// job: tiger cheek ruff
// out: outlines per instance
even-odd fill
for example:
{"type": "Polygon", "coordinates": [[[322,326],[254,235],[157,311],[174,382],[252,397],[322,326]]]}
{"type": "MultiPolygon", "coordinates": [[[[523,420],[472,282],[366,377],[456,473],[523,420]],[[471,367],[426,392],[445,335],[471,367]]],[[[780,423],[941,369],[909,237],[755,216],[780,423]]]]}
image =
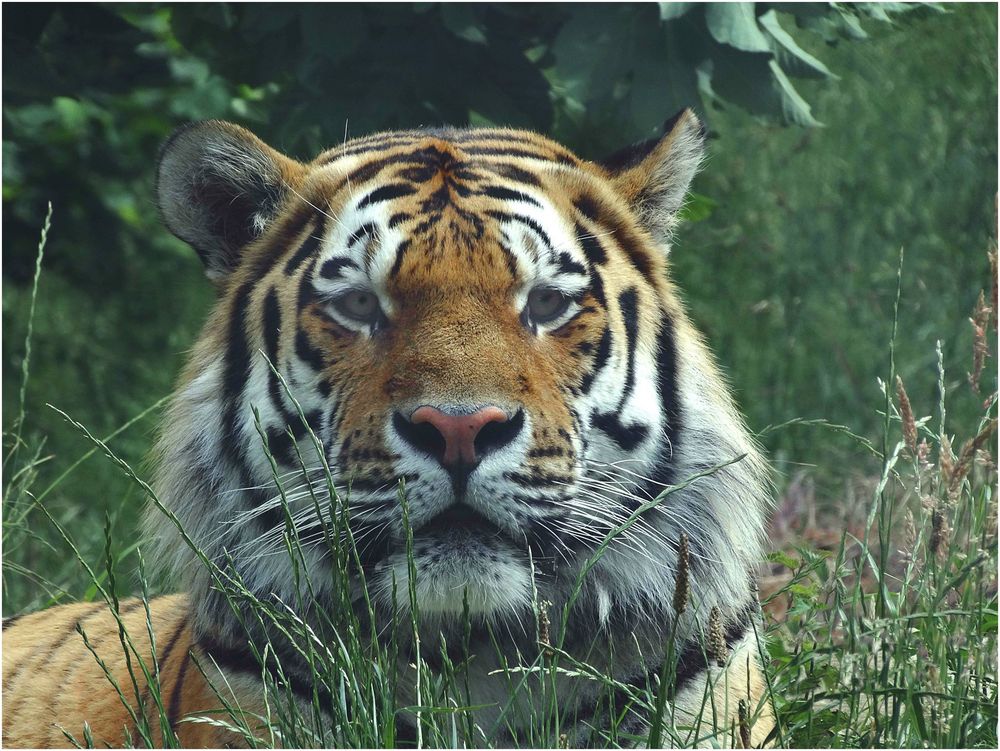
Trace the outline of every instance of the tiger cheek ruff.
{"type": "MultiPolygon", "coordinates": [[[[587,162],[542,135],[509,129],[431,129],[378,134],[346,142],[305,165],[282,155],[239,126],[214,120],[179,129],[162,149],[157,175],[158,201],[166,227],[196,249],[219,296],[180,380],[158,441],[155,491],[198,548],[264,603],[296,603],[298,578],[285,549],[286,508],[304,548],[316,604],[300,616],[321,636],[326,628],[314,609],[334,608],[329,562],[321,553],[320,514],[331,505],[324,462],[349,510],[350,528],[381,634],[395,611],[408,609],[407,524],[424,644],[459,641],[466,613],[471,620],[468,684],[487,743],[516,742],[518,729],[499,713],[507,681],[495,671],[537,651],[537,603],[546,603],[554,618],[571,604],[563,649],[626,685],[647,686],[660,673],[665,636],[673,631],[679,658],[672,700],[675,718],[699,718],[707,690],[716,708],[703,721],[730,729],[741,703],[758,710],[751,741],[764,743],[772,726],[758,654],[759,611],[751,572],[760,557],[770,494],[768,468],[743,425],[709,352],[687,318],[669,275],[668,241],[703,153],[703,129],[689,110],[667,122],[662,136],[624,149],[602,163],[587,162]],[[581,571],[610,534],[634,517],[581,580],[581,571]],[[658,504],[650,503],[668,486],[678,486],[658,504]],[[489,633],[503,634],[499,655],[489,633]],[[287,480],[281,496],[274,475],[287,480]]],[[[177,573],[183,593],[151,601],[166,711],[184,745],[218,746],[230,741],[221,728],[178,720],[215,707],[197,663],[216,669],[248,708],[260,704],[260,668],[248,644],[270,641],[280,653],[285,679],[307,703],[314,692],[309,667],[279,635],[235,612],[163,512],[153,508],[147,523],[161,565],[177,573]]],[[[95,605],[77,605],[24,616],[4,633],[4,741],[10,745],[66,745],[60,725],[79,737],[86,720],[98,744],[122,745],[130,717],[76,634],[77,623],[108,653],[112,672],[124,671],[115,620],[95,605]],[[28,679],[35,671],[73,662],[76,690],[42,697],[28,679]],[[39,653],[49,651],[51,666],[34,665],[39,653]]],[[[600,744],[593,732],[609,711],[593,684],[565,691],[563,715],[578,718],[569,745],[600,744]]],[[[122,619],[148,648],[143,607],[125,603],[122,619]]],[[[641,735],[646,718],[635,709],[622,722],[641,735]]]]}

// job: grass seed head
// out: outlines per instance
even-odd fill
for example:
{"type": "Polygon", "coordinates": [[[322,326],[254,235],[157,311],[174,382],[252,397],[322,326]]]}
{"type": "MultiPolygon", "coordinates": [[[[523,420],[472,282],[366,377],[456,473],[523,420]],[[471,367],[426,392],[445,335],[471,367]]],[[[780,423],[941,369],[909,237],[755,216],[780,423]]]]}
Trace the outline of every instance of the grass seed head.
{"type": "Polygon", "coordinates": [[[990,477],[995,473],[997,468],[991,452],[987,449],[979,449],[976,453],[976,462],[982,469],[985,474],[990,477]]]}
{"type": "MultiPolygon", "coordinates": [[[[998,311],[998,255],[995,242],[993,247],[988,253],[991,271],[991,297],[992,309],[996,314],[998,311]]],[[[997,330],[997,316],[993,316],[994,329],[997,330]]]]}
{"type": "Polygon", "coordinates": [[[954,471],[953,457],[950,438],[946,435],[942,435],[939,450],[939,459],[938,463],[942,482],[945,487],[949,486],[954,471]]]}
{"type": "Polygon", "coordinates": [[[977,453],[993,434],[997,424],[996,417],[988,422],[984,428],[972,439],[968,440],[963,446],[953,470],[948,485],[948,497],[950,501],[956,499],[962,483],[972,469],[977,453]]]}
{"type": "Polygon", "coordinates": [[[969,320],[973,329],[973,369],[968,375],[969,381],[975,393],[979,393],[981,375],[989,352],[989,345],[986,332],[993,310],[986,303],[984,294],[981,290],[973,314],[969,320]]]}
{"type": "Polygon", "coordinates": [[[902,423],[903,435],[905,443],[912,456],[916,456],[917,450],[917,430],[910,402],[901,378],[897,375],[896,379],[897,395],[899,403],[899,410],[902,423]]]}
{"type": "Polygon", "coordinates": [[[912,555],[916,540],[916,526],[912,510],[907,510],[904,520],[902,548],[901,552],[908,558],[912,555]]]}
{"type": "Polygon", "coordinates": [[[538,614],[539,641],[543,646],[544,654],[549,657],[553,656],[554,652],[551,648],[550,621],[548,611],[552,603],[546,600],[544,600],[538,603],[538,614]]]}
{"type": "Polygon", "coordinates": [[[930,466],[929,456],[930,458],[930,446],[926,439],[922,439],[917,448],[917,458],[919,466],[924,469],[930,466]]]}
{"type": "Polygon", "coordinates": [[[713,606],[710,612],[709,617],[708,650],[710,655],[715,658],[719,667],[724,667],[728,656],[728,648],[725,639],[722,625],[721,612],[718,606],[713,606]]]}
{"type": "Polygon", "coordinates": [[[932,515],[932,526],[929,544],[930,553],[932,557],[936,557],[942,549],[942,545],[946,540],[948,531],[947,526],[947,520],[943,508],[939,505],[934,508],[932,515]]]}

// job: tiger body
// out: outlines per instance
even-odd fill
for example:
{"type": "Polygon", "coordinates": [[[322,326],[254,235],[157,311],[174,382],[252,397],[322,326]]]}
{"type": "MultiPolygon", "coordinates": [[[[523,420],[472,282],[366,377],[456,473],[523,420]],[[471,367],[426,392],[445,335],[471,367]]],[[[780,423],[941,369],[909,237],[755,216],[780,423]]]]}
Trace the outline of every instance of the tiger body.
{"type": "MultiPolygon", "coordinates": [[[[164,146],[157,189],[166,226],[197,249],[220,295],[182,376],[158,443],[156,493],[205,558],[262,600],[283,605],[309,598],[313,608],[299,614],[318,635],[337,601],[322,543],[323,515],[343,498],[375,618],[382,629],[412,602],[400,593],[412,582],[423,644],[460,634],[459,620],[472,618],[471,650],[477,657],[465,669],[484,742],[504,745],[518,738],[502,711],[507,684],[495,673],[538,650],[538,605],[571,613],[559,647],[628,686],[658,676],[667,633],[680,653],[672,704],[677,717],[699,717],[707,699],[718,737],[696,719],[690,741],[730,743],[741,699],[754,715],[750,741],[761,744],[773,726],[759,660],[758,610],[751,572],[759,558],[769,498],[768,474],[699,335],[688,320],[668,274],[668,238],[701,155],[703,136],[695,116],[686,111],[668,125],[664,135],[597,165],[534,133],[500,129],[445,129],[387,133],[349,141],[304,165],[283,156],[237,126],[211,121],[181,130],[164,146]],[[309,593],[284,552],[289,523],[301,543],[309,593]],[[704,645],[713,608],[727,656],[706,660],[704,645]],[[501,626],[511,642],[496,655],[485,626],[501,626]],[[690,591],[679,611],[675,587],[680,575],[690,591]],[[688,560],[678,560],[683,535],[691,546],[688,560]],[[594,551],[620,526],[600,556],[594,551]],[[325,467],[338,492],[330,496],[325,467]]],[[[211,709],[213,675],[246,707],[260,707],[260,667],[248,658],[248,643],[280,643],[281,637],[240,614],[160,508],[148,517],[157,559],[180,575],[186,595],[152,600],[151,614],[166,712],[185,746],[229,744],[224,730],[180,718],[211,709]]],[[[76,622],[118,669],[123,653],[115,620],[78,604],[22,618],[4,633],[4,741],[9,745],[64,745],[58,726],[80,730],[84,719],[101,743],[120,744],[132,719],[75,630],[76,622]],[[64,678],[42,724],[32,722],[28,706],[46,701],[27,676],[44,671],[64,678]]],[[[566,713],[593,719],[594,696],[585,687],[566,691],[566,713]]],[[[290,647],[281,658],[290,680],[310,694],[310,671],[290,647]]],[[[146,633],[145,611],[133,604],[125,616],[146,633]]],[[[569,742],[596,742],[585,721],[569,742]]]]}

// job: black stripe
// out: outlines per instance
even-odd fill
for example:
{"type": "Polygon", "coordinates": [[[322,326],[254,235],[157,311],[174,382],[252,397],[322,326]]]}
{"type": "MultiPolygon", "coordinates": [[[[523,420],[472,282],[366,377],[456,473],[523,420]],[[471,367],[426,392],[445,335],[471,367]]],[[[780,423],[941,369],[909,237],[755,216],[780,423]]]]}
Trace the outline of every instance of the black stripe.
{"type": "Polygon", "coordinates": [[[589,291],[595,302],[606,311],[607,305],[604,286],[600,271],[595,269],[594,273],[590,274],[590,278],[589,291]]]}
{"type": "Polygon", "coordinates": [[[568,252],[563,251],[558,254],[558,267],[560,272],[566,274],[571,274],[586,275],[587,271],[585,267],[574,259],[568,252]]]}
{"type": "MultiPolygon", "coordinates": [[[[514,279],[518,279],[517,268],[517,259],[514,253],[506,243],[509,239],[504,232],[504,242],[500,242],[499,246],[503,254],[505,263],[510,276],[514,279]]],[[[527,307],[522,313],[522,323],[528,322],[527,307]]]]}
{"type": "MultiPolygon", "coordinates": [[[[162,675],[162,670],[163,666],[168,660],[180,636],[187,624],[187,617],[180,617],[179,622],[162,653],[157,659],[157,663],[160,668],[160,675],[162,675]]],[[[151,688],[150,684],[147,682],[143,689],[137,714],[145,715],[145,708],[150,694],[151,688]]],[[[135,729],[135,737],[139,737],[140,729],[137,722],[135,729]]]]}
{"type": "Polygon", "coordinates": [[[596,223],[601,223],[601,211],[596,202],[590,196],[584,195],[579,195],[573,202],[575,207],[588,219],[596,223]]]}
{"type": "Polygon", "coordinates": [[[396,277],[401,268],[402,263],[406,252],[410,247],[411,243],[410,239],[402,240],[396,250],[394,262],[389,274],[389,279],[396,277]]]}
{"type": "Polygon", "coordinates": [[[315,371],[321,371],[327,367],[327,363],[322,352],[311,343],[306,332],[301,328],[297,330],[295,338],[295,352],[299,360],[306,364],[315,371]]]}
{"type": "MultiPolygon", "coordinates": [[[[387,492],[392,492],[393,485],[392,481],[382,477],[372,477],[352,476],[349,481],[349,488],[350,492],[372,492],[380,490],[387,492]]],[[[394,494],[392,497],[386,500],[376,502],[380,506],[387,506],[396,504],[396,498],[394,494]]],[[[369,502],[366,506],[374,505],[369,502]]]]}
{"type": "Polygon", "coordinates": [[[299,249],[289,260],[286,264],[284,271],[286,275],[292,275],[306,259],[315,253],[320,243],[325,232],[325,222],[321,220],[316,223],[299,249]]]}
{"type": "Polygon", "coordinates": [[[322,427],[322,413],[318,410],[313,410],[303,413],[302,418],[297,415],[292,423],[292,428],[296,439],[301,439],[311,431],[314,434],[320,434],[322,427]]]}
{"type": "Polygon", "coordinates": [[[611,351],[611,333],[609,328],[605,327],[598,345],[597,352],[591,365],[590,371],[584,375],[581,385],[581,390],[584,394],[588,393],[593,384],[593,382],[599,373],[605,366],[609,359],[611,351]]]}
{"type": "Polygon", "coordinates": [[[619,244],[644,279],[651,284],[656,284],[653,276],[651,262],[648,254],[636,235],[631,232],[623,223],[617,222],[611,226],[613,240],[619,244]]]}
{"type": "MultiPolygon", "coordinates": [[[[119,602],[118,616],[120,617],[131,613],[143,606],[143,601],[140,599],[136,599],[127,603],[123,609],[119,602]]],[[[109,606],[109,612],[112,610],[109,606]]]]}
{"type": "Polygon", "coordinates": [[[325,279],[331,280],[341,276],[344,269],[350,268],[357,269],[357,265],[353,260],[346,258],[336,258],[325,261],[320,269],[320,276],[325,279]]]}
{"type": "Polygon", "coordinates": [[[281,225],[271,233],[272,242],[245,262],[248,267],[248,281],[259,282],[279,265],[293,243],[298,241],[309,228],[315,217],[315,210],[311,205],[304,203],[297,206],[288,216],[281,220],[281,225]]]}
{"type": "Polygon", "coordinates": [[[363,239],[367,239],[375,236],[377,229],[376,225],[370,222],[366,222],[353,232],[348,239],[347,247],[350,248],[363,239]]]}
{"type": "Polygon", "coordinates": [[[617,412],[622,412],[635,387],[635,366],[637,339],[638,318],[637,303],[637,294],[635,288],[630,288],[620,293],[618,297],[618,302],[626,333],[627,371],[624,390],[618,405],[617,412]]]}
{"type": "Polygon", "coordinates": [[[282,427],[269,426],[266,430],[269,451],[281,463],[288,466],[295,466],[298,462],[295,450],[295,444],[306,436],[310,430],[317,435],[321,432],[321,414],[317,409],[304,414],[305,421],[297,414],[284,414],[286,425],[282,427]]]}
{"type": "Polygon", "coordinates": [[[585,217],[599,226],[608,228],[611,236],[619,245],[642,276],[650,283],[654,282],[651,263],[649,256],[636,235],[625,224],[617,214],[608,210],[594,201],[590,196],[580,195],[574,201],[574,205],[581,213],[585,217]]]}
{"type": "Polygon", "coordinates": [[[541,187],[541,181],[534,174],[515,165],[506,163],[497,163],[495,164],[489,164],[488,168],[497,174],[508,179],[535,187],[541,187]]]}
{"type": "Polygon", "coordinates": [[[315,288],[312,283],[314,270],[318,259],[313,259],[304,273],[300,278],[298,286],[296,304],[296,311],[300,315],[307,306],[316,301],[317,295],[315,288]]]}
{"type": "Polygon", "coordinates": [[[357,168],[347,175],[343,182],[338,187],[338,191],[344,184],[349,185],[356,183],[363,183],[377,176],[382,170],[398,161],[396,158],[391,157],[389,158],[384,158],[368,163],[357,168]]]}
{"type": "Polygon", "coordinates": [[[256,279],[243,284],[236,292],[230,313],[229,328],[226,353],[224,357],[223,396],[225,404],[222,421],[224,432],[223,449],[229,459],[239,467],[243,468],[243,456],[240,433],[238,422],[239,404],[250,370],[250,354],[245,332],[245,319],[249,306],[250,298],[256,279]]]}
{"type": "Polygon", "coordinates": [[[577,160],[563,153],[548,153],[523,149],[486,146],[469,146],[462,149],[465,153],[472,155],[491,156],[504,156],[528,158],[560,163],[570,165],[577,165],[577,160]]]}
{"type": "Polygon", "coordinates": [[[635,365],[638,321],[637,294],[635,288],[630,288],[619,294],[618,301],[626,332],[625,344],[627,356],[627,369],[623,393],[614,412],[604,412],[596,414],[594,418],[594,426],[606,434],[625,451],[633,450],[648,437],[649,431],[648,426],[640,424],[624,425],[620,419],[620,415],[633,392],[635,384],[635,365]]]}
{"type": "Polygon", "coordinates": [[[370,205],[394,199],[415,193],[417,189],[408,183],[395,183],[379,187],[365,196],[358,204],[357,209],[360,210],[370,205]]]}
{"type": "Polygon", "coordinates": [[[269,393],[274,409],[280,412],[284,410],[284,404],[281,394],[281,388],[275,371],[279,366],[279,341],[281,325],[281,314],[278,302],[276,289],[272,287],[265,297],[262,322],[264,329],[265,353],[272,367],[268,366],[268,375],[269,393]]]}
{"type": "Polygon", "coordinates": [[[426,233],[429,229],[440,221],[441,217],[441,213],[437,213],[424,219],[409,231],[410,237],[415,237],[426,233]]]}
{"type": "Polygon", "coordinates": [[[481,194],[500,200],[521,201],[535,206],[540,208],[541,204],[536,199],[522,192],[499,186],[488,186],[481,189],[481,194]]]}
{"type": "Polygon", "coordinates": [[[645,440],[649,432],[648,427],[640,424],[625,426],[620,420],[618,415],[604,412],[595,414],[593,421],[594,426],[603,432],[625,451],[632,451],[645,440]]]}
{"type": "Polygon", "coordinates": [[[427,213],[438,212],[442,210],[451,203],[451,196],[448,184],[447,183],[431,194],[421,202],[420,209],[422,213],[427,213]]]}
{"type": "Polygon", "coordinates": [[[388,554],[391,537],[388,524],[380,523],[371,525],[362,524],[354,534],[356,542],[356,550],[358,557],[364,567],[371,566],[383,561],[388,554]]]}
{"type": "Polygon", "coordinates": [[[454,130],[445,136],[459,144],[477,144],[489,146],[497,142],[512,143],[528,146],[536,146],[542,148],[549,148],[558,153],[568,153],[556,144],[545,139],[530,131],[511,130],[506,128],[485,127],[483,128],[470,128],[459,130],[454,130]]]}
{"type": "Polygon", "coordinates": [[[577,222],[575,228],[577,239],[581,244],[585,255],[592,266],[601,265],[607,263],[607,254],[604,248],[595,235],[587,230],[577,222]]]}
{"type": "Polygon", "coordinates": [[[683,415],[678,388],[677,357],[673,321],[665,310],[657,340],[657,368],[658,390],[662,410],[666,421],[665,432],[666,441],[651,478],[654,482],[648,489],[655,497],[662,485],[672,485],[675,479],[675,459],[683,426],[683,415]]]}
{"type": "Polygon", "coordinates": [[[278,361],[279,338],[281,326],[281,314],[278,302],[276,289],[272,286],[265,297],[263,315],[263,321],[265,345],[265,350],[271,363],[277,367],[278,361]]]}
{"type": "Polygon", "coordinates": [[[382,152],[394,148],[415,143],[418,136],[408,133],[391,134],[379,137],[371,137],[352,142],[350,146],[344,147],[325,157],[319,164],[320,166],[331,163],[340,158],[358,154],[382,152]]]}
{"type": "Polygon", "coordinates": [[[417,164],[411,164],[397,171],[394,176],[412,183],[426,183],[441,171],[437,164],[422,162],[417,164]]]}
{"type": "Polygon", "coordinates": [[[538,489],[538,484],[545,484],[549,485],[556,484],[572,484],[574,480],[573,476],[559,474],[547,473],[535,470],[529,473],[515,472],[505,472],[504,477],[512,481],[519,486],[531,489],[538,489]]]}
{"type": "Polygon", "coordinates": [[[490,216],[501,221],[511,221],[518,222],[528,227],[539,236],[545,245],[547,250],[551,252],[552,248],[551,242],[547,234],[539,224],[534,219],[516,214],[507,212],[492,210],[485,212],[490,216]]]}
{"type": "MultiPolygon", "coordinates": [[[[450,154],[442,151],[432,144],[409,152],[398,153],[383,157],[356,168],[337,185],[335,192],[339,192],[343,187],[352,183],[369,181],[391,166],[399,166],[414,170],[406,173],[408,179],[417,182],[424,182],[435,174],[440,166],[447,164],[454,165],[454,157],[450,154]]],[[[387,140],[374,146],[347,149],[331,157],[336,158],[342,156],[368,152],[373,155],[392,148],[419,144],[418,140],[412,136],[403,136],[394,140],[387,140]]],[[[432,137],[429,133],[417,134],[423,138],[432,137]]]]}
{"type": "Polygon", "coordinates": [[[2,620],[2,630],[6,631],[5,630],[23,617],[23,614],[19,614],[2,620]]]}
{"type": "Polygon", "coordinates": [[[267,446],[267,450],[274,458],[278,464],[286,466],[294,466],[294,461],[293,440],[285,428],[271,426],[266,427],[267,446]]]}
{"type": "Polygon", "coordinates": [[[387,224],[388,228],[393,228],[397,226],[401,223],[412,218],[412,215],[407,212],[397,212],[390,217],[387,224]]]}
{"type": "Polygon", "coordinates": [[[168,721],[172,729],[175,728],[181,718],[180,715],[183,686],[186,676],[187,667],[191,659],[190,649],[186,654],[179,668],[177,677],[171,693],[168,710],[168,721]]]}

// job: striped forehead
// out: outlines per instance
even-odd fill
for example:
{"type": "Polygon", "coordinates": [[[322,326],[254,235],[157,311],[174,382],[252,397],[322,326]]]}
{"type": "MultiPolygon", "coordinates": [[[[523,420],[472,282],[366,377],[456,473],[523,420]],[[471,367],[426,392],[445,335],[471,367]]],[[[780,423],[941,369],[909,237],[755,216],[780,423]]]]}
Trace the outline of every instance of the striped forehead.
{"type": "Polygon", "coordinates": [[[443,189],[443,179],[426,179],[419,183],[392,178],[345,187],[346,199],[336,199],[340,206],[327,214],[315,271],[319,287],[332,293],[367,282],[382,292],[410,254],[433,252],[442,258],[449,253],[461,253],[468,262],[460,266],[472,273],[484,270],[476,263],[478,250],[484,250],[487,244],[498,245],[507,258],[507,267],[517,283],[529,285],[542,280],[571,288],[577,286],[569,276],[586,276],[586,259],[576,235],[574,223],[546,193],[540,180],[531,185],[503,179],[488,168],[478,169],[475,163],[469,166],[478,176],[448,193],[446,202],[434,199],[443,189]],[[456,222],[463,228],[455,233],[456,222]]]}

